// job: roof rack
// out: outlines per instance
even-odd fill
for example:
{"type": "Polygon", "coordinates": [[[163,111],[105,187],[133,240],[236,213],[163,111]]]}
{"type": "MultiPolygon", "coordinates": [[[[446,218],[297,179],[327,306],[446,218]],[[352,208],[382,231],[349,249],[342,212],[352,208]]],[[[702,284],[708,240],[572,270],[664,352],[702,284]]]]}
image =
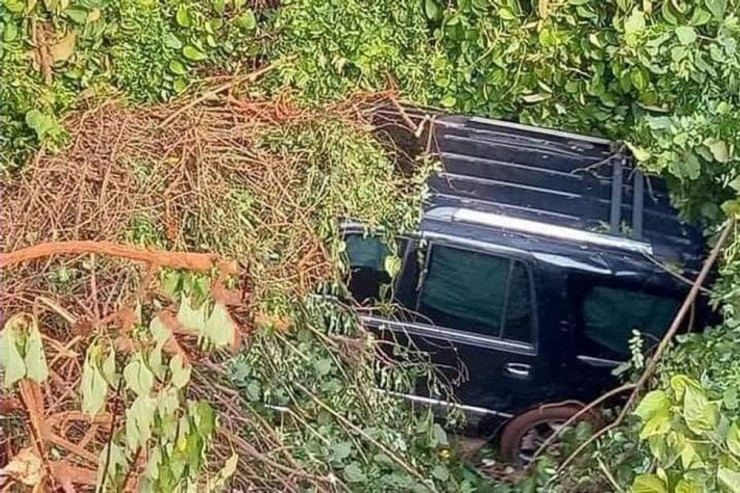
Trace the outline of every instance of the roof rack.
{"type": "Polygon", "coordinates": [[[699,231],[681,221],[671,204],[665,183],[659,179],[648,181],[634,165],[631,156],[624,145],[603,139],[495,120],[467,116],[434,114],[434,141],[444,169],[429,180],[432,198],[428,213],[432,217],[449,215],[452,220],[503,227],[569,239],[645,253],[669,251],[696,256],[701,254],[701,235],[699,231]]]}

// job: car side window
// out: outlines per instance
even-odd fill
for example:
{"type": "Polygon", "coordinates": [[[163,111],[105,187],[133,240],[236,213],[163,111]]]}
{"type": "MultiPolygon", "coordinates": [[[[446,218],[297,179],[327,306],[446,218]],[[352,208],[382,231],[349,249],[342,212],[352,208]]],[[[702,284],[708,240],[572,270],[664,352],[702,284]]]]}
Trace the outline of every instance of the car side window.
{"type": "Polygon", "coordinates": [[[417,310],[422,316],[437,325],[453,329],[526,343],[532,343],[532,318],[531,287],[527,268],[520,261],[496,255],[440,245],[434,245],[430,249],[425,273],[418,297],[417,310]]]}
{"type": "MultiPolygon", "coordinates": [[[[347,286],[353,298],[360,303],[377,301],[383,298],[384,292],[390,286],[392,279],[386,268],[386,258],[394,254],[381,237],[375,236],[367,236],[357,233],[351,233],[345,236],[346,253],[349,272],[347,279],[347,286]]],[[[406,240],[400,239],[396,246],[398,252],[402,252],[406,244],[406,240]]]]}
{"type": "Polygon", "coordinates": [[[624,360],[630,356],[629,341],[633,335],[633,330],[639,331],[647,340],[647,347],[652,346],[660,340],[672,321],[678,309],[680,301],[677,297],[663,293],[649,292],[639,287],[620,286],[584,283],[576,291],[580,293],[577,299],[579,321],[578,322],[577,343],[579,354],[610,360],[624,360]]]}

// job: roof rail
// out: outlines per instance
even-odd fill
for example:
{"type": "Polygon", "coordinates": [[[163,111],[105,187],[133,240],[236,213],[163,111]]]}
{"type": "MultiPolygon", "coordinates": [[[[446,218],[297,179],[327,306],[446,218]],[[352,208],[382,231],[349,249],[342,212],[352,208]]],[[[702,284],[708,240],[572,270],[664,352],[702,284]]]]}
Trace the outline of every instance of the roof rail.
{"type": "Polygon", "coordinates": [[[569,242],[584,243],[619,249],[642,254],[653,255],[653,246],[648,243],[627,238],[614,236],[536,221],[469,209],[443,206],[430,209],[426,213],[427,218],[445,221],[466,223],[498,228],[564,240],[569,242]]]}

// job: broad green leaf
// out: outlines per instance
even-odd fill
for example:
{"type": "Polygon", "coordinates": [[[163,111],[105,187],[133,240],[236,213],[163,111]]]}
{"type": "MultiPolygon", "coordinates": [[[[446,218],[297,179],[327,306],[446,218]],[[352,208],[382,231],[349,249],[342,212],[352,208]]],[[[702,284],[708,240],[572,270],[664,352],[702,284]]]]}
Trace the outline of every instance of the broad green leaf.
{"type": "Polygon", "coordinates": [[[647,421],[657,414],[667,414],[670,406],[670,402],[664,391],[660,390],[655,390],[648,393],[641,401],[635,411],[635,414],[641,417],[645,421],[647,421]]]}
{"type": "Polygon", "coordinates": [[[172,33],[167,33],[163,38],[163,42],[165,46],[171,48],[175,50],[179,50],[183,47],[182,43],[178,37],[172,33]]]}
{"type": "Polygon", "coordinates": [[[728,433],[726,441],[728,448],[733,455],[740,456],[740,428],[737,423],[733,423],[728,433]]]}
{"type": "Polygon", "coordinates": [[[710,12],[718,19],[720,19],[724,17],[727,5],[727,0],[705,0],[705,4],[710,12]]]}
{"type": "Polygon", "coordinates": [[[84,8],[73,7],[66,9],[64,13],[75,23],[83,26],[86,22],[88,17],[88,11],[84,8]]]}
{"type": "Polygon", "coordinates": [[[154,376],[152,373],[143,361],[140,354],[136,354],[124,369],[123,373],[127,386],[139,396],[143,396],[149,394],[152,388],[154,381],[154,376]]]}
{"type": "Polygon", "coordinates": [[[693,27],[687,26],[678,26],[675,31],[677,37],[680,43],[684,45],[688,45],[694,43],[697,38],[696,32],[693,27]]]}
{"type": "Polygon", "coordinates": [[[440,101],[440,105],[446,108],[450,108],[455,106],[457,102],[455,97],[451,95],[450,95],[443,97],[440,101]]]}
{"type": "Polygon", "coordinates": [[[26,373],[25,365],[22,357],[18,349],[18,332],[10,323],[14,317],[5,323],[5,327],[0,336],[0,362],[4,370],[4,384],[5,388],[9,388],[15,383],[24,377],[26,373]]]}
{"type": "Polygon", "coordinates": [[[216,12],[219,16],[223,15],[225,8],[225,0],[212,0],[213,7],[216,12]]]}
{"type": "Polygon", "coordinates": [[[644,14],[640,9],[634,9],[630,15],[626,19],[624,23],[625,40],[628,46],[634,46],[638,44],[639,40],[639,35],[645,30],[646,24],[644,14]]]}
{"type": "Polygon", "coordinates": [[[191,18],[188,10],[185,5],[180,5],[176,13],[176,21],[179,26],[184,27],[189,27],[191,24],[191,18]]]}
{"type": "Polygon", "coordinates": [[[205,315],[206,306],[203,304],[196,310],[191,307],[191,300],[183,294],[177,316],[177,321],[185,328],[200,334],[204,329],[206,320],[205,315]]]}
{"type": "Polygon", "coordinates": [[[682,466],[686,469],[691,468],[697,461],[701,462],[701,459],[691,441],[690,441],[684,437],[684,440],[680,444],[680,449],[679,454],[681,461],[682,466]]]}
{"type": "Polygon", "coordinates": [[[665,434],[671,429],[671,420],[667,409],[665,410],[654,413],[645,423],[639,435],[640,439],[645,439],[652,436],[665,434]]]}
{"type": "Polygon", "coordinates": [[[675,393],[676,397],[679,401],[683,399],[684,391],[688,386],[692,386],[696,388],[700,387],[696,381],[685,375],[676,375],[672,377],[671,376],[670,385],[675,393]]]}
{"type": "Polygon", "coordinates": [[[731,493],[740,493],[740,472],[721,466],[717,470],[717,479],[719,484],[724,487],[725,490],[731,493]]]}
{"type": "Polygon", "coordinates": [[[54,122],[51,117],[42,113],[36,109],[32,109],[27,112],[25,116],[25,120],[28,126],[35,131],[36,134],[39,141],[43,139],[47,132],[53,128],[54,122]]]}
{"type": "Polygon", "coordinates": [[[146,395],[139,395],[134,401],[126,412],[126,441],[128,449],[131,451],[137,450],[139,446],[144,446],[151,436],[151,429],[155,408],[155,400],[146,395]]]}
{"type": "Polygon", "coordinates": [[[354,483],[365,482],[367,478],[360,467],[357,463],[353,462],[344,468],[344,475],[346,480],[350,483],[354,483]]]}
{"type": "Polygon", "coordinates": [[[694,10],[694,13],[688,23],[693,26],[700,26],[705,24],[711,20],[712,16],[708,11],[700,7],[699,7],[694,10]]]}
{"type": "Polygon", "coordinates": [[[657,475],[651,474],[644,474],[636,476],[631,489],[632,493],[668,493],[665,483],[657,475]]]}
{"type": "Polygon", "coordinates": [[[447,468],[445,466],[441,465],[436,465],[432,471],[432,475],[437,479],[444,482],[448,480],[449,478],[449,472],[447,468]]]}
{"type": "Polygon", "coordinates": [[[184,64],[177,60],[171,60],[168,66],[170,72],[176,75],[182,75],[186,73],[187,73],[187,69],[184,64]]]}
{"type": "Polygon", "coordinates": [[[233,343],[238,328],[225,306],[220,303],[216,303],[206,323],[202,334],[209,339],[217,348],[224,347],[233,343]]]}
{"type": "Polygon", "coordinates": [[[711,430],[715,427],[718,421],[718,411],[716,405],[709,401],[703,390],[688,385],[685,390],[683,412],[683,416],[686,423],[690,430],[698,434],[711,430]]]}
{"type": "Polygon", "coordinates": [[[37,325],[35,317],[31,317],[26,342],[24,363],[26,368],[26,376],[30,379],[40,383],[44,381],[48,378],[48,369],[43,347],[41,336],[37,325]]]}
{"type": "Polygon", "coordinates": [[[257,27],[257,23],[256,18],[254,13],[251,9],[247,9],[247,10],[236,18],[234,22],[240,28],[248,31],[252,31],[257,27]]]}
{"type": "Polygon", "coordinates": [[[703,489],[701,485],[695,481],[686,478],[682,478],[677,484],[674,489],[674,493],[703,493],[703,489]]]}
{"type": "Polygon", "coordinates": [[[175,387],[180,388],[184,387],[188,382],[190,378],[191,368],[184,366],[182,358],[178,353],[172,358],[170,360],[169,366],[172,376],[172,382],[175,387]]]}
{"type": "Polygon", "coordinates": [[[18,33],[18,29],[15,23],[11,22],[5,24],[5,29],[3,33],[3,41],[8,43],[14,41],[17,37],[18,33]]]}
{"type": "Polygon", "coordinates": [[[347,441],[342,441],[344,442],[339,442],[332,445],[332,454],[331,459],[336,462],[341,462],[348,457],[349,457],[352,451],[352,443],[347,441]]]}
{"type": "Polygon", "coordinates": [[[192,45],[188,45],[183,48],[182,54],[189,60],[194,61],[201,61],[206,59],[207,55],[196,47],[192,45]]]}
{"type": "Polygon", "coordinates": [[[442,9],[437,0],[425,0],[424,6],[424,10],[427,18],[433,21],[438,21],[441,17],[442,13],[442,9]]]}
{"type": "Polygon", "coordinates": [[[216,428],[216,415],[212,407],[205,400],[201,400],[196,403],[192,404],[190,408],[190,415],[193,417],[195,425],[195,431],[203,437],[208,438],[212,435],[216,428]]]}

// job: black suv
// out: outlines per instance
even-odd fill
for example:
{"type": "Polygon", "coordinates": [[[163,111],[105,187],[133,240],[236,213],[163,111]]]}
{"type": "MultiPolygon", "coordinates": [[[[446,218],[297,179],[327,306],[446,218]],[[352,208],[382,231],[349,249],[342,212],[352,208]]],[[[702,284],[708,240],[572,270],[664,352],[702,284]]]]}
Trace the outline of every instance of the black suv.
{"type": "MultiPolygon", "coordinates": [[[[441,116],[435,120],[433,138],[445,170],[430,179],[431,197],[418,231],[407,234],[392,249],[358,223],[344,224],[351,273],[347,284],[356,301],[371,305],[387,292],[398,309],[392,318],[371,310],[361,319],[382,337],[392,337],[423,349],[453,380],[464,366],[463,381],[455,389],[457,404],[467,415],[474,434],[498,437],[503,455],[510,460],[526,460],[549,432],[575,412],[580,402],[587,402],[618,383],[611,370],[630,357],[630,340],[639,329],[646,349],[658,341],[671,322],[689,286],[669,270],[677,266],[690,273],[699,267],[703,241],[699,230],[682,222],[670,204],[665,183],[652,177],[649,181],[633,167],[631,158],[618,144],[596,138],[473,117],[441,116]],[[386,270],[386,258],[393,250],[402,261],[401,272],[392,279],[386,270]]],[[[417,394],[404,396],[415,401],[438,406],[453,405],[421,388],[417,394]]],[[[701,325],[700,314],[692,322],[701,325]]]]}

